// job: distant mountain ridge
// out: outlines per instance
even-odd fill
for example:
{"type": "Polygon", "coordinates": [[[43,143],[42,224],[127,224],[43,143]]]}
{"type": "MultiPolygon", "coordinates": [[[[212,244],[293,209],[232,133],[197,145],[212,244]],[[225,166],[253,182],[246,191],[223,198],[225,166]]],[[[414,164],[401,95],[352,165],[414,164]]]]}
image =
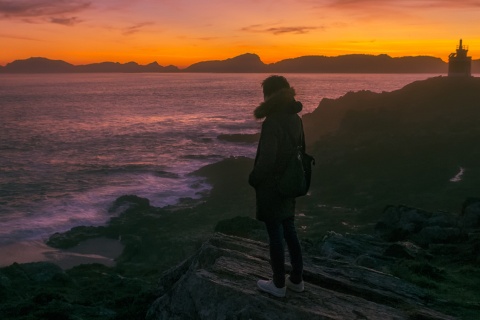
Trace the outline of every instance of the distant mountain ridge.
{"type": "MultiPolygon", "coordinates": [[[[53,60],[41,57],[34,57],[22,60],[16,60],[4,66],[0,66],[0,73],[115,73],[139,73],[146,72],[155,73],[192,72],[215,73],[432,73],[447,74],[448,64],[439,58],[428,56],[409,56],[394,58],[385,54],[375,55],[355,54],[332,57],[322,56],[305,56],[282,60],[275,63],[267,64],[263,63],[258,55],[251,53],[247,53],[224,60],[212,60],[195,63],[186,68],[182,69],[172,65],[162,66],[155,62],[145,65],[140,65],[135,62],[122,63],[114,62],[104,62],[81,65],[74,65],[61,60],[53,60]]],[[[480,73],[480,60],[472,60],[472,73],[480,73]]]]}
{"type": "Polygon", "coordinates": [[[0,68],[0,72],[5,73],[108,73],[112,72],[129,73],[152,72],[176,72],[180,70],[174,66],[169,66],[165,67],[160,65],[156,62],[151,63],[147,65],[140,65],[135,62],[130,62],[123,64],[116,62],[105,62],[82,65],[73,65],[61,60],[52,60],[41,57],[34,57],[24,60],[16,60],[8,64],[4,67],[0,68]]]}

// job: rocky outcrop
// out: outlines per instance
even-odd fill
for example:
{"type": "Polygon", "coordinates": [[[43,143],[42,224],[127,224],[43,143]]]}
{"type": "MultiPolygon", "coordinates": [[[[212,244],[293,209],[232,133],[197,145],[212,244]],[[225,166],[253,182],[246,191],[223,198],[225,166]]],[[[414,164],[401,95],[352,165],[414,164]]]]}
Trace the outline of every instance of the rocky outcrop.
{"type": "Polygon", "coordinates": [[[77,243],[83,239],[100,235],[121,238],[126,248],[114,268],[96,264],[81,265],[65,271],[51,263],[14,264],[0,269],[0,319],[142,319],[148,311],[148,319],[444,319],[474,319],[480,310],[477,290],[480,243],[479,231],[480,199],[470,198],[463,204],[463,212],[457,216],[439,212],[435,213],[404,206],[388,206],[374,235],[327,232],[323,239],[302,233],[302,245],[304,249],[306,291],[300,294],[288,291],[286,298],[275,298],[256,290],[256,279],[270,277],[268,246],[265,242],[267,236],[263,224],[248,217],[237,217],[225,219],[217,223],[214,234],[202,226],[200,220],[194,220],[198,214],[213,214],[210,206],[178,210],[151,208],[147,199],[131,196],[122,196],[111,207],[112,212],[123,211],[108,224],[96,230],[92,227],[76,228],[64,234],[57,234],[51,238],[51,243],[61,247],[77,243]],[[446,232],[433,233],[427,239],[425,230],[436,230],[436,228],[457,228],[464,238],[439,240],[446,232]],[[178,266],[163,273],[168,268],[182,261],[178,266]],[[431,243],[419,243],[418,238],[431,243]],[[186,226],[180,221],[188,221],[186,226]]]}
{"type": "MultiPolygon", "coordinates": [[[[455,319],[429,307],[428,296],[424,290],[387,273],[359,265],[349,260],[354,254],[346,252],[351,246],[338,235],[328,237],[336,240],[335,250],[324,247],[324,253],[317,255],[307,255],[305,263],[305,293],[287,292],[286,298],[276,298],[256,289],[256,281],[260,278],[269,278],[271,272],[269,264],[268,245],[262,242],[217,233],[199,249],[196,254],[177,267],[165,273],[159,283],[157,294],[158,297],[148,311],[147,320],[174,319],[363,319],[455,319]],[[343,251],[334,255],[332,251],[343,251]]],[[[373,237],[364,237],[362,241],[369,244],[380,257],[384,251],[382,241],[373,237]]],[[[384,260],[393,260],[390,256],[384,260]]],[[[358,243],[358,239],[352,242],[358,243]]]]}
{"type": "MultiPolygon", "coordinates": [[[[480,175],[478,139],[480,131],[475,119],[480,117],[480,77],[436,77],[414,82],[398,90],[378,93],[368,91],[350,92],[337,99],[323,99],[313,113],[303,115],[303,120],[308,149],[317,161],[312,175],[311,199],[322,199],[323,204],[339,204],[365,211],[379,212],[388,204],[406,203],[412,206],[434,211],[439,209],[454,212],[458,210],[458,204],[468,196],[477,194],[480,175]]],[[[361,220],[372,220],[365,215],[361,220]]]]}
{"type": "Polygon", "coordinates": [[[82,319],[103,320],[118,319],[119,315],[113,309],[115,303],[108,303],[113,299],[125,299],[126,295],[129,299],[128,291],[134,291],[139,292],[142,288],[142,283],[117,277],[106,267],[98,265],[84,266],[66,272],[54,264],[46,262],[20,264],[15,263],[7,267],[0,269],[0,318],[3,320],[16,319],[82,319]],[[115,297],[109,297],[104,293],[115,290],[117,294],[115,297]],[[83,295],[80,286],[86,291],[83,295]],[[89,285],[85,285],[88,281],[89,285]]]}
{"type": "Polygon", "coordinates": [[[406,206],[388,206],[385,210],[382,219],[375,225],[375,230],[378,235],[385,240],[390,241],[412,241],[421,246],[427,248],[433,245],[443,244],[463,246],[470,245],[472,254],[479,257],[472,256],[473,259],[480,258],[480,253],[478,250],[480,243],[478,240],[480,232],[480,199],[474,198],[469,198],[464,202],[461,214],[457,216],[446,212],[440,212],[432,213],[419,209],[406,206]],[[478,247],[476,251],[474,247],[478,247]]]}

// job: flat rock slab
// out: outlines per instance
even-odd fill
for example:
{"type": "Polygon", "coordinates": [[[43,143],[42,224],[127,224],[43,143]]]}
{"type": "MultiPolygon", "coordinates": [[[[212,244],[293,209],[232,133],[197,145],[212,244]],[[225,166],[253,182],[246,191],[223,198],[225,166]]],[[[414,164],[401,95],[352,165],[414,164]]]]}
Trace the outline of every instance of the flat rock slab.
{"type": "Polygon", "coordinates": [[[259,291],[256,286],[256,281],[261,278],[268,279],[271,274],[269,262],[268,245],[264,243],[217,233],[214,237],[204,244],[196,254],[182,264],[166,273],[159,282],[158,297],[147,313],[147,320],[174,319],[342,319],[425,319],[456,319],[428,308],[426,294],[422,289],[393,276],[374,270],[344,262],[309,256],[305,256],[305,291],[301,293],[287,291],[286,298],[277,298],[259,291]]]}

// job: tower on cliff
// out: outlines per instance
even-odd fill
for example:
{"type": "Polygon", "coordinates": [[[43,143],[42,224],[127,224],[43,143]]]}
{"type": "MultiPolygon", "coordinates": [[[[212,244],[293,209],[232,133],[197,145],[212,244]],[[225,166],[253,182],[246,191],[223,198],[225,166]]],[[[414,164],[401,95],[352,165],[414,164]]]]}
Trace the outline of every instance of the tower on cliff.
{"type": "Polygon", "coordinates": [[[449,56],[449,61],[448,76],[462,76],[467,77],[471,76],[471,62],[472,58],[467,56],[468,48],[462,44],[462,39],[460,39],[459,45],[456,50],[456,53],[451,53],[449,56]]]}

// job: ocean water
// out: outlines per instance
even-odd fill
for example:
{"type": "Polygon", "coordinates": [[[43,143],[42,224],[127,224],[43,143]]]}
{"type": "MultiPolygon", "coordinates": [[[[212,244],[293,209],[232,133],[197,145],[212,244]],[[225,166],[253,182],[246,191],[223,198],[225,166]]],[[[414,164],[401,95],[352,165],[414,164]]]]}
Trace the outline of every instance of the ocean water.
{"type": "MultiPolygon", "coordinates": [[[[256,145],[228,143],[217,139],[218,134],[259,132],[261,122],[253,120],[252,111],[262,101],[261,82],[268,75],[262,74],[42,74],[20,75],[0,74],[0,245],[29,240],[46,239],[51,233],[64,231],[76,225],[101,225],[109,219],[108,207],[119,195],[132,194],[148,198],[155,207],[174,204],[182,197],[198,198],[211,188],[201,180],[187,174],[203,166],[231,156],[243,156],[254,157],[256,145]]],[[[350,91],[367,90],[378,92],[396,90],[409,83],[437,75],[415,74],[287,74],[287,78],[297,91],[297,97],[304,105],[304,113],[312,112],[323,97],[336,98],[350,91]]]]}

